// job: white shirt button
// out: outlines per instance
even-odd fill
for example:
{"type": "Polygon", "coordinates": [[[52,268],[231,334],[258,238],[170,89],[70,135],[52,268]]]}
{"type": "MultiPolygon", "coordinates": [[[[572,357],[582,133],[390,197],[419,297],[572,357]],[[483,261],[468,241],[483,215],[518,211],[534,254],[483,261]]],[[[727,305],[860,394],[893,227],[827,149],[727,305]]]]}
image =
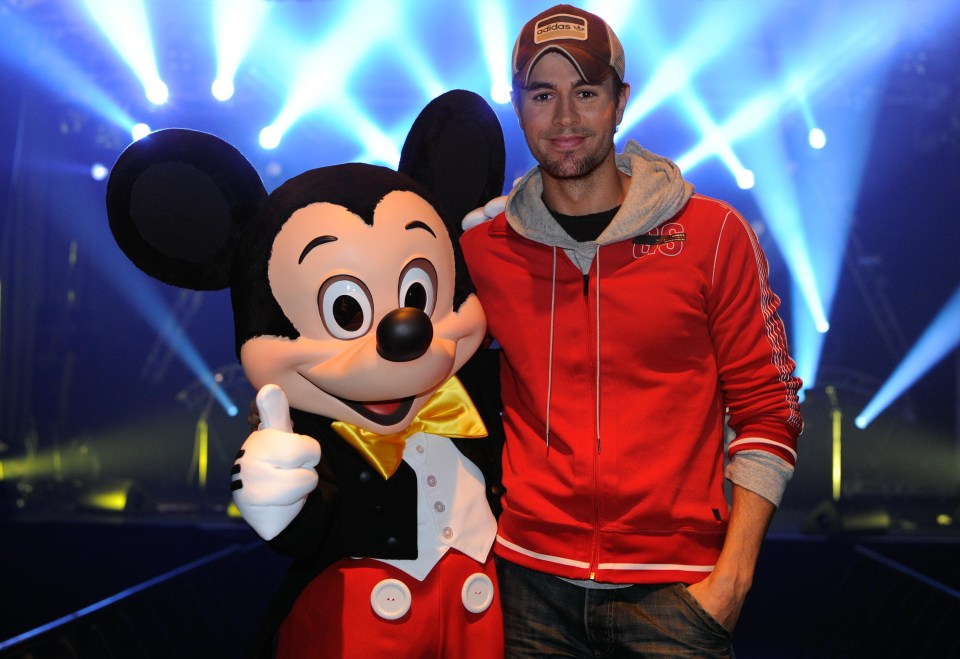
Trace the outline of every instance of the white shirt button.
{"type": "Polygon", "coordinates": [[[494,586],[491,579],[486,575],[482,573],[475,573],[465,580],[462,590],[462,601],[465,609],[473,613],[482,613],[491,605],[494,595],[494,586]]]}
{"type": "Polygon", "coordinates": [[[432,475],[429,475],[426,480],[427,484],[431,487],[435,487],[436,486],[438,481],[437,480],[436,476],[432,475]]]}
{"type": "Polygon", "coordinates": [[[379,617],[388,620],[394,620],[400,618],[409,611],[411,604],[411,594],[407,586],[397,579],[387,579],[379,582],[373,589],[371,593],[371,604],[374,611],[379,617]]]}
{"type": "Polygon", "coordinates": [[[449,539],[453,537],[454,533],[452,528],[450,527],[444,527],[442,530],[442,534],[444,538],[449,539]]]}
{"type": "Polygon", "coordinates": [[[437,513],[442,513],[445,511],[445,507],[444,503],[438,501],[434,503],[434,508],[437,513]]]}
{"type": "Polygon", "coordinates": [[[425,448],[421,445],[417,445],[416,447],[416,451],[421,454],[425,452],[425,448]]]}

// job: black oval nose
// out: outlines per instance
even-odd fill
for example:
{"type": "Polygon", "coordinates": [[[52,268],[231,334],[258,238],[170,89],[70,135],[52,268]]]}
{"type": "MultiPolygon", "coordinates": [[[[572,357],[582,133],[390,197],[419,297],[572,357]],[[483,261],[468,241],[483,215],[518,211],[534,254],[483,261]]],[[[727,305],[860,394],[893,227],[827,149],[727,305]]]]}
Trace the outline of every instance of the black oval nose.
{"type": "Polygon", "coordinates": [[[376,332],[378,354],[391,362],[402,362],[415,360],[424,354],[430,346],[433,336],[433,327],[429,316],[421,310],[413,307],[402,307],[389,312],[379,323],[376,332]]]}

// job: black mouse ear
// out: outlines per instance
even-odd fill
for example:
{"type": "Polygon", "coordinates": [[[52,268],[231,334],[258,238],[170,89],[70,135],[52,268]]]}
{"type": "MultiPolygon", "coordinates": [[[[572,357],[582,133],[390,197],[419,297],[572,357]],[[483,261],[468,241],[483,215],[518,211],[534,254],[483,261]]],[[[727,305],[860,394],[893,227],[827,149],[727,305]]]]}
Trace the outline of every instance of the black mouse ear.
{"type": "Polygon", "coordinates": [[[183,129],[167,129],[152,133],[129,146],[114,165],[108,184],[106,202],[110,227],[120,248],[134,264],[150,276],[175,286],[203,290],[217,290],[229,286],[234,245],[239,232],[256,214],[267,195],[258,173],[236,148],[211,134],[183,129]]]}
{"type": "Polygon", "coordinates": [[[502,194],[505,165],[505,149],[502,129],[495,113],[486,101],[475,93],[463,90],[453,90],[436,98],[425,107],[413,124],[401,152],[399,171],[426,185],[441,205],[449,229],[454,236],[459,235],[460,222],[468,212],[483,205],[491,199],[502,194]]]}

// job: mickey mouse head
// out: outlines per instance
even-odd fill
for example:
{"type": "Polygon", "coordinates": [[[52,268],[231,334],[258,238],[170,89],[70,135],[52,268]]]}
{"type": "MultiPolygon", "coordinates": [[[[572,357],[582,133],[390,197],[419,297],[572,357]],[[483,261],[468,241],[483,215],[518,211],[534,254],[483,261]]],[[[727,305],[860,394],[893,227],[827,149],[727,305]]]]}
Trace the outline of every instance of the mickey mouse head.
{"type": "Polygon", "coordinates": [[[357,162],[314,169],[290,179],[268,195],[253,166],[235,148],[213,135],[182,129],[160,130],[128,147],[114,166],[107,191],[108,217],[117,242],[129,258],[146,273],[171,285],[202,290],[231,289],[237,350],[249,380],[257,389],[268,383],[281,385],[293,407],[385,434],[406,427],[426,400],[475,352],[485,332],[485,321],[462,263],[457,242],[460,219],[469,210],[500,194],[503,180],[503,143],[499,123],[487,103],[473,93],[458,90],[439,97],[424,109],[405,142],[399,171],[357,162]]]}

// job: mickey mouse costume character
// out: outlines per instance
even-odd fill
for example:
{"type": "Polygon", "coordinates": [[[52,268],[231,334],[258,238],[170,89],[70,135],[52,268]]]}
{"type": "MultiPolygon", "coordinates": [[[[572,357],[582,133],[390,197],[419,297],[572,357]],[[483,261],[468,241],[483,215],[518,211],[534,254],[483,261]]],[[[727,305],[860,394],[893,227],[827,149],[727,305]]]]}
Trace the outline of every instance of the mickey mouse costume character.
{"type": "Polygon", "coordinates": [[[502,192],[504,162],[503,136],[495,114],[478,95],[458,90],[434,99],[417,118],[404,146],[399,170],[354,163],[319,168],[297,175],[268,195],[254,168],[236,149],[210,134],[178,129],[158,131],[128,147],[113,169],[107,191],[108,217],[117,242],[129,258],[146,273],[171,285],[204,290],[231,289],[238,355],[249,380],[256,387],[261,426],[247,438],[233,467],[234,500],[247,522],[277,550],[295,559],[266,616],[259,653],[281,657],[500,657],[503,653],[497,579],[490,550],[495,537],[499,462],[499,417],[493,409],[484,420],[454,373],[464,367],[465,380],[483,379],[483,362],[469,361],[484,339],[486,323],[458,252],[459,221],[467,211],[502,192]]]}

